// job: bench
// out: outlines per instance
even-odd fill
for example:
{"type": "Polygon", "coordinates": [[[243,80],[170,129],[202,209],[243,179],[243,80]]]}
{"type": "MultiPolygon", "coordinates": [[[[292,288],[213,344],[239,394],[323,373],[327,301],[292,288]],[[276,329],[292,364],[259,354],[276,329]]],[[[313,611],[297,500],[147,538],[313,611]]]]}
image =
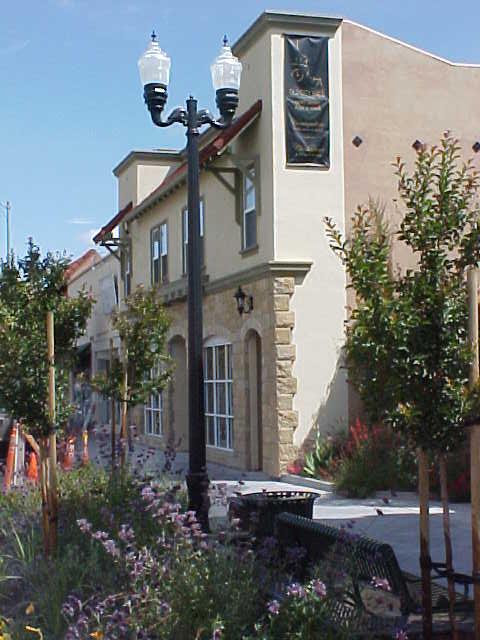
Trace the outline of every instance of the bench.
{"type": "MultiPolygon", "coordinates": [[[[319,566],[320,576],[327,585],[328,593],[333,594],[330,613],[332,621],[355,632],[359,636],[370,637],[374,635],[391,634],[393,630],[407,627],[410,637],[421,631],[421,581],[417,577],[402,571],[391,546],[348,531],[344,528],[338,528],[288,513],[282,513],[276,517],[276,536],[282,548],[301,546],[306,552],[306,565],[312,567],[319,566]],[[373,586],[372,579],[387,580],[390,591],[383,591],[373,586]]],[[[432,604],[436,631],[448,631],[448,590],[434,581],[432,587],[432,604]]],[[[457,593],[456,613],[459,629],[468,630],[472,627],[473,602],[465,595],[460,597],[457,593]]],[[[444,577],[443,565],[437,564],[439,577],[444,577]]],[[[457,581],[465,585],[465,576],[459,576],[457,581]]]]}

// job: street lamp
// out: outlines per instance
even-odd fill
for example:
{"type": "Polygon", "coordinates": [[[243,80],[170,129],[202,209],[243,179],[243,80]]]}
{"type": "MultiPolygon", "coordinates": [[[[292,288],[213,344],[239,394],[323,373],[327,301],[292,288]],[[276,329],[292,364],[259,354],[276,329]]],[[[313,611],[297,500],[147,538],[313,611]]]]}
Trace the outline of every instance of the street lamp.
{"type": "Polygon", "coordinates": [[[237,109],[242,66],[239,60],[233,55],[225,35],[220,53],[211,65],[212,82],[216,93],[216,102],[221,118],[217,120],[206,110],[198,110],[197,100],[190,96],[186,101],[186,108],[175,108],[164,121],[161,115],[166,104],[171,62],[167,54],[160,48],[154,31],[149,46],[138,62],[140,75],[144,90],[144,99],[155,125],[165,127],[178,123],[186,127],[188,176],[188,254],[187,258],[188,288],[188,388],[189,414],[189,470],[186,478],[189,497],[189,509],[194,511],[204,531],[209,529],[208,517],[209,501],[208,493],[209,481],[206,466],[206,438],[204,404],[203,343],[200,221],[199,160],[198,135],[200,127],[207,124],[222,130],[229,126],[237,109]]]}

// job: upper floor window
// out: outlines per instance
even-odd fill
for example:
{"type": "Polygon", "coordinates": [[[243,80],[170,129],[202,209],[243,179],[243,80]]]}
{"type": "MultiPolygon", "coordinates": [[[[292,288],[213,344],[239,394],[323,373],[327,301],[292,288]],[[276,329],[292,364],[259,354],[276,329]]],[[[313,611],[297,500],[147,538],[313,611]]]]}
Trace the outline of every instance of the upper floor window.
{"type": "Polygon", "coordinates": [[[166,281],[168,278],[168,232],[167,223],[165,222],[151,230],[151,276],[152,284],[157,284],[166,281]]]}
{"type": "Polygon", "coordinates": [[[123,255],[123,269],[124,289],[124,293],[125,297],[129,296],[131,292],[132,268],[132,249],[130,243],[127,243],[124,248],[123,255]]]}
{"type": "MultiPolygon", "coordinates": [[[[182,272],[184,276],[187,272],[188,266],[188,209],[185,207],[182,211],[182,272]]],[[[202,197],[200,200],[200,233],[201,241],[200,245],[201,263],[203,265],[205,260],[204,241],[204,201],[202,197]]]]}
{"type": "Polygon", "coordinates": [[[233,383],[232,360],[232,345],[221,340],[215,340],[211,343],[206,345],[204,349],[204,373],[206,436],[208,445],[224,449],[233,449],[233,383]]]}
{"type": "Polygon", "coordinates": [[[246,250],[257,246],[257,209],[256,178],[255,163],[248,166],[243,174],[243,200],[242,223],[242,249],[246,250]]]}

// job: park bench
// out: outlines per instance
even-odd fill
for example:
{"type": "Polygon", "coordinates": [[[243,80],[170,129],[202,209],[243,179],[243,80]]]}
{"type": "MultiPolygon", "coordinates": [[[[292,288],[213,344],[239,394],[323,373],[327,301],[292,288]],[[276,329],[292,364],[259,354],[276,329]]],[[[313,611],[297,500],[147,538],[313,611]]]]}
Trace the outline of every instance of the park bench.
{"type": "MultiPolygon", "coordinates": [[[[418,577],[402,571],[391,546],[351,532],[345,528],[338,528],[289,513],[282,513],[276,517],[276,535],[282,548],[301,546],[306,552],[305,566],[319,568],[319,574],[326,583],[328,591],[332,597],[329,601],[330,613],[333,623],[350,630],[358,637],[374,637],[391,636],[395,629],[406,628],[411,639],[421,632],[421,583],[418,577]],[[383,591],[372,584],[387,579],[390,591],[383,591]]],[[[448,607],[448,590],[433,580],[432,585],[432,601],[435,631],[444,632],[449,630],[448,607]]],[[[464,631],[471,631],[473,604],[468,598],[468,576],[457,574],[456,579],[465,589],[464,595],[457,595],[456,616],[458,627],[464,631]]],[[[445,577],[444,564],[433,565],[439,577],[445,577]]]]}

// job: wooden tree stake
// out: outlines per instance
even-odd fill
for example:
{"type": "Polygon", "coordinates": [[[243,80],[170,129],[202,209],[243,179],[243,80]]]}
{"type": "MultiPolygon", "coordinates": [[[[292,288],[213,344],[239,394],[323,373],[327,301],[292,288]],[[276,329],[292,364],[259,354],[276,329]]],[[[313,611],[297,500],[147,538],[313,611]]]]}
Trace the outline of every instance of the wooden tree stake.
{"type": "MultiPolygon", "coordinates": [[[[480,424],[475,424],[471,427],[470,442],[471,464],[471,509],[472,531],[472,544],[473,576],[476,581],[474,585],[475,619],[475,637],[480,639],[480,516],[480,424]]],[[[479,376],[478,311],[478,273],[476,268],[470,268],[467,272],[467,281],[469,312],[469,343],[473,353],[470,370],[469,384],[471,390],[478,384],[479,376]]]]}
{"type": "MultiPolygon", "coordinates": [[[[112,467],[113,471],[115,467],[116,451],[116,414],[115,399],[112,394],[111,401],[111,447],[112,467]]],[[[113,367],[114,355],[114,349],[113,340],[111,337],[110,342],[110,371],[113,367]]]]}
{"type": "Polygon", "coordinates": [[[441,496],[443,512],[443,524],[445,551],[445,559],[447,574],[449,601],[449,616],[452,632],[453,640],[458,640],[458,633],[455,616],[455,603],[456,599],[455,584],[453,577],[453,559],[449,507],[448,484],[447,464],[445,455],[441,455],[439,461],[439,471],[441,492],[441,496]]]}
{"type": "Polygon", "coordinates": [[[47,494],[50,524],[49,535],[49,550],[52,554],[56,548],[57,536],[58,508],[57,456],[55,427],[56,413],[55,372],[54,337],[54,313],[48,310],[46,319],[47,331],[47,343],[49,368],[48,375],[49,391],[48,398],[49,416],[51,428],[52,429],[48,439],[48,455],[47,494]]]}
{"type": "Polygon", "coordinates": [[[123,379],[122,397],[121,408],[121,432],[120,436],[121,442],[121,462],[122,468],[125,464],[127,443],[127,424],[128,402],[128,361],[125,356],[123,379]]]}
{"type": "Polygon", "coordinates": [[[422,608],[423,636],[424,640],[432,640],[432,606],[431,583],[431,568],[429,518],[429,469],[428,454],[422,449],[418,449],[419,484],[420,526],[420,560],[422,584],[422,608]]]}

